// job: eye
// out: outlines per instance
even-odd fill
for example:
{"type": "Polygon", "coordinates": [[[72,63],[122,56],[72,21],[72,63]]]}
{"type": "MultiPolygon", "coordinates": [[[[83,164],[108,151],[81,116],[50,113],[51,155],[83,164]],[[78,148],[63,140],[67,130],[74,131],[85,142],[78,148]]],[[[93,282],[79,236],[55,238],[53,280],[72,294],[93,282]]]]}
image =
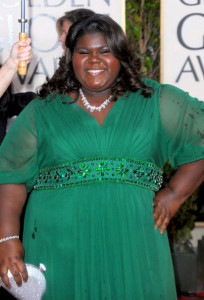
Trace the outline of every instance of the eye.
{"type": "Polygon", "coordinates": [[[104,48],[106,49],[101,49],[100,52],[102,54],[106,54],[111,52],[109,48],[104,48]]]}
{"type": "Polygon", "coordinates": [[[74,52],[78,54],[85,55],[89,54],[89,51],[85,49],[76,49],[74,52]]]}
{"type": "Polygon", "coordinates": [[[84,55],[89,54],[89,52],[85,50],[81,50],[79,51],[78,52],[78,53],[84,55]]]}

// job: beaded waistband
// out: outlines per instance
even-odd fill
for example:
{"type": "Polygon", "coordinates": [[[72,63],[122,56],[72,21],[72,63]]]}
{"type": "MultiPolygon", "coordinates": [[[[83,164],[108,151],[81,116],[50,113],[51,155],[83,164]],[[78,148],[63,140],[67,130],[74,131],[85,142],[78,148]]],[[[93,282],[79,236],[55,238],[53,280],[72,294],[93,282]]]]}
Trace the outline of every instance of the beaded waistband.
{"type": "Polygon", "coordinates": [[[154,164],[147,162],[138,161],[130,159],[124,159],[104,157],[97,158],[92,158],[84,160],[76,161],[58,166],[47,169],[40,170],[34,188],[35,190],[48,189],[56,189],[85,184],[105,182],[124,183],[131,184],[156,191],[161,187],[162,181],[162,175],[163,171],[154,164]]]}

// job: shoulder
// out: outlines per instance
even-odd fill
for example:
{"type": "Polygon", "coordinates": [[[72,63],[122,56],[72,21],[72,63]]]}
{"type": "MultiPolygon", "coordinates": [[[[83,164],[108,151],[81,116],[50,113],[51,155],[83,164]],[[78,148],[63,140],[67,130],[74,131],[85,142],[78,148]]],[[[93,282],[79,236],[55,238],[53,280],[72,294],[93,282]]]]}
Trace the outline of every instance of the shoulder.
{"type": "Polygon", "coordinates": [[[161,84],[154,80],[149,78],[142,78],[142,80],[147,86],[151,87],[155,90],[159,90],[161,88],[161,84]]]}
{"type": "Polygon", "coordinates": [[[160,83],[155,80],[148,78],[143,77],[142,80],[147,86],[152,87],[152,88],[157,90],[161,90],[174,93],[182,93],[182,94],[186,93],[186,92],[182,90],[175,86],[168,84],[164,84],[160,83]]]}
{"type": "Polygon", "coordinates": [[[181,89],[175,86],[168,84],[162,84],[161,87],[160,101],[169,101],[179,103],[191,103],[197,105],[197,104],[202,106],[204,105],[204,101],[202,101],[195,97],[191,96],[188,92],[181,89]]]}
{"type": "Polygon", "coordinates": [[[151,88],[152,88],[153,91],[150,97],[146,99],[151,99],[157,101],[159,97],[161,89],[161,84],[155,80],[148,78],[142,78],[142,80],[145,84],[147,86],[151,88]]]}
{"type": "Polygon", "coordinates": [[[32,100],[29,104],[29,105],[35,107],[33,108],[37,110],[41,109],[46,110],[46,109],[50,109],[63,102],[64,98],[64,96],[60,94],[56,93],[52,94],[54,95],[48,95],[44,98],[42,98],[37,95],[36,95],[35,99],[32,100]]]}
{"type": "Polygon", "coordinates": [[[153,96],[154,95],[155,95],[159,96],[160,100],[165,99],[172,99],[170,100],[176,99],[180,101],[185,101],[202,102],[203,105],[204,101],[200,101],[200,100],[196,98],[191,96],[188,92],[181,89],[180,88],[170,84],[162,84],[152,79],[146,78],[142,78],[142,81],[148,86],[153,88],[154,90],[153,96]]]}
{"type": "Polygon", "coordinates": [[[161,84],[161,91],[166,94],[182,95],[185,97],[185,96],[189,95],[188,92],[185,91],[173,85],[169,84],[161,84]]]}

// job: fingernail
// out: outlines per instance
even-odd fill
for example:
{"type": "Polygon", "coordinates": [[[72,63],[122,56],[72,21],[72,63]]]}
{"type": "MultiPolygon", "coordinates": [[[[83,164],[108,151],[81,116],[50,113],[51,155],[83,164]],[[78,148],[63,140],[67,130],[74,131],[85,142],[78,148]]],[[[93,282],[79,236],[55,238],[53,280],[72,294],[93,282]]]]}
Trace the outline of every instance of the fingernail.
{"type": "Polygon", "coordinates": [[[154,229],[156,232],[158,228],[156,227],[154,227],[154,229]]]}

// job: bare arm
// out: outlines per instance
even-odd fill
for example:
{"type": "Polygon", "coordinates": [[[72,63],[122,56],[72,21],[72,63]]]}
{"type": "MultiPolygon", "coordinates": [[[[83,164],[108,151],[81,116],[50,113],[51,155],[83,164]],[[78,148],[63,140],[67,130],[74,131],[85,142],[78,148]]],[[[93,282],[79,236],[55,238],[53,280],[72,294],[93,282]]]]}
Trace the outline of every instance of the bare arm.
{"type": "Polygon", "coordinates": [[[6,61],[3,65],[0,70],[0,97],[1,97],[8,87],[12,81],[12,80],[18,69],[18,65],[19,61],[25,61],[28,63],[31,61],[32,57],[32,52],[30,44],[32,39],[28,38],[26,42],[22,42],[20,41],[14,44],[11,51],[10,55],[6,61]],[[19,48],[20,46],[24,47],[21,51],[19,48]]]}
{"type": "MultiPolygon", "coordinates": [[[[27,192],[25,184],[4,184],[0,186],[0,239],[9,236],[19,235],[20,225],[20,216],[27,197],[27,192]]],[[[14,278],[19,286],[22,281],[19,272],[22,274],[24,281],[26,281],[28,277],[25,265],[23,260],[24,256],[24,249],[21,242],[17,239],[10,240],[0,243],[0,275],[5,285],[10,286],[10,284],[7,275],[8,268],[14,276],[14,278]]]]}
{"type": "Polygon", "coordinates": [[[154,209],[153,216],[156,221],[155,225],[155,229],[157,229],[161,226],[160,233],[163,233],[166,229],[171,219],[175,214],[179,208],[191,195],[199,186],[204,180],[204,159],[179,166],[177,171],[170,181],[168,187],[161,190],[155,195],[153,202],[154,209]]]}

